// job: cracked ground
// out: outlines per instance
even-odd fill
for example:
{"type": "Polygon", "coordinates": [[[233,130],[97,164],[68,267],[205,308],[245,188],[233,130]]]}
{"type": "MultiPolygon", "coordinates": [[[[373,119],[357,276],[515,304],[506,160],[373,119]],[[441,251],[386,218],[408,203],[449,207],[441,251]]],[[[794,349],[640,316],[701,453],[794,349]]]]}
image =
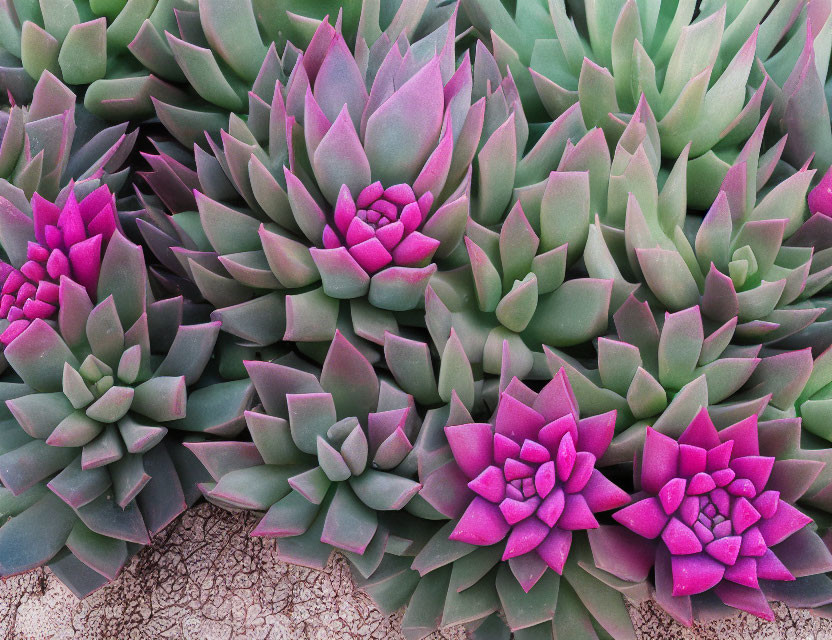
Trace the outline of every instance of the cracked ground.
{"type": "MultiPolygon", "coordinates": [[[[0,581],[0,640],[366,640],[400,640],[399,615],[385,616],[374,607],[369,597],[354,587],[345,560],[335,555],[323,572],[288,565],[278,560],[275,541],[247,537],[257,520],[251,514],[226,512],[205,503],[184,514],[132,560],[118,580],[80,602],[45,569],[0,581]]],[[[832,622],[775,603],[776,622],[768,623],[744,614],[686,629],[676,624],[650,601],[630,608],[639,640],[770,640],[832,640],[832,622]]],[[[461,640],[466,637],[461,629],[449,629],[431,636],[430,640],[461,640]]]]}

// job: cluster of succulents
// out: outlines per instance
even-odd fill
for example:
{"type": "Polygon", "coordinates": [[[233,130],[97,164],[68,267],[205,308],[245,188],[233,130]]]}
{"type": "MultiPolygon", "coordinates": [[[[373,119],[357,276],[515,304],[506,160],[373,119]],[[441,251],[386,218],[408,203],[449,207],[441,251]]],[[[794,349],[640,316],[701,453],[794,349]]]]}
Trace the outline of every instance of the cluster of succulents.
{"type": "Polygon", "coordinates": [[[771,620],[771,600],[832,616],[832,135],[828,83],[832,21],[830,0],[752,0],[658,3],[557,0],[242,0],[14,1],[0,5],[0,207],[0,578],[46,565],[80,597],[116,578],[129,559],[197,499],[258,513],[254,536],[273,538],[283,561],[323,569],[334,551],[346,557],[357,584],[387,613],[404,608],[403,633],[415,640],[447,625],[465,625],[473,638],[634,638],[625,602],[651,598],[683,625],[741,610],[771,620]]]}

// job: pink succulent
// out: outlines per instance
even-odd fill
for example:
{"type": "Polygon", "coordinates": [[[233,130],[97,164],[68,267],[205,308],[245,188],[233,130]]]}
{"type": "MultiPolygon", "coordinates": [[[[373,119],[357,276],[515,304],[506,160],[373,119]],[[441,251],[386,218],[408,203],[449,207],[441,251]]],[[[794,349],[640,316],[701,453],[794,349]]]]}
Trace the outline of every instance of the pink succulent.
{"type": "Polygon", "coordinates": [[[827,216],[832,216],[832,168],[830,168],[823,177],[816,187],[811,190],[808,196],[808,205],[811,214],[820,213],[827,216]]]}
{"type": "Polygon", "coordinates": [[[502,560],[522,558],[538,568],[524,573],[519,583],[528,592],[548,567],[561,574],[569,552],[574,531],[593,529],[599,526],[594,513],[620,507],[630,501],[628,495],[595,469],[596,462],[605,452],[614,434],[616,411],[581,419],[565,370],[561,371],[537,394],[515,377],[501,395],[493,423],[474,423],[444,427],[457,465],[470,480],[468,487],[476,494],[450,535],[450,539],[482,546],[494,545],[507,538],[502,560]]]}
{"type": "Polygon", "coordinates": [[[346,246],[355,261],[369,274],[373,274],[391,263],[400,266],[420,266],[431,258],[439,246],[440,242],[417,231],[426,219],[433,203],[433,195],[429,190],[417,199],[412,187],[404,183],[393,185],[385,189],[378,181],[362,189],[355,200],[346,184],[341,187],[334,211],[335,230],[331,225],[326,225],[323,232],[323,244],[326,250],[346,246]]]}
{"type": "Polygon", "coordinates": [[[50,202],[35,193],[31,202],[35,242],[28,241],[25,260],[18,268],[6,262],[0,262],[0,317],[10,322],[0,335],[0,343],[7,345],[23,332],[34,319],[50,319],[58,309],[59,278],[66,276],[84,286],[91,297],[95,300],[102,254],[107,242],[118,227],[114,196],[104,184],[78,202],[71,188],[63,205],[50,202]]]}
{"type": "Polygon", "coordinates": [[[780,492],[768,486],[776,458],[760,455],[756,414],[718,432],[704,407],[677,441],[648,427],[641,464],[641,499],[613,514],[614,519],[638,535],[656,542],[656,586],[659,599],[676,600],[711,590],[726,604],[745,610],[767,619],[774,619],[758,581],[794,581],[795,577],[771,549],[811,522],[810,518],[781,498],[780,492]]]}

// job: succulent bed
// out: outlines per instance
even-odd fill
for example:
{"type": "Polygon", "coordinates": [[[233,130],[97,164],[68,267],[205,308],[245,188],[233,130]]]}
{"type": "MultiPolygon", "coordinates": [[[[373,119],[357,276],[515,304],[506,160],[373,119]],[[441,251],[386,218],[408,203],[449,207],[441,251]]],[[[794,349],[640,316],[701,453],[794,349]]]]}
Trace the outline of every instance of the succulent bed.
{"type": "Polygon", "coordinates": [[[273,538],[284,561],[322,569],[334,551],[346,557],[356,582],[386,613],[404,608],[403,634],[417,640],[447,625],[464,625],[473,639],[635,638],[625,601],[651,598],[683,626],[744,611],[771,621],[771,600],[832,617],[832,0],[325,0],[16,0],[0,3],[0,319],[0,577],[47,565],[80,599],[114,579],[141,547],[198,499],[259,514],[252,535],[273,538]]]}

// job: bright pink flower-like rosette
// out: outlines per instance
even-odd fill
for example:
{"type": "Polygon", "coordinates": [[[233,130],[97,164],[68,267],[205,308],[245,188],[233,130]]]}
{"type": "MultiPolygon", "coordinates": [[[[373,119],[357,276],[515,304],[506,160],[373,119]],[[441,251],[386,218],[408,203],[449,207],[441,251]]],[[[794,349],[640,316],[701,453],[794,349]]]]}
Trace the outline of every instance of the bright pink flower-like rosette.
{"type": "Polygon", "coordinates": [[[795,535],[813,520],[783,498],[773,477],[775,458],[760,455],[756,414],[718,432],[704,407],[677,440],[648,427],[641,462],[641,491],[635,502],[612,515],[614,519],[637,535],[654,542],[656,553],[632,554],[646,565],[655,562],[656,597],[681,622],[691,624],[691,596],[711,591],[726,605],[744,610],[769,620],[774,619],[765,594],[765,585],[772,582],[795,581],[796,577],[780,557],[792,556],[792,548],[799,538],[795,535]]]}
{"type": "Polygon", "coordinates": [[[614,436],[615,411],[580,419],[577,403],[565,371],[561,370],[538,394],[515,378],[500,396],[494,423],[472,423],[445,427],[445,432],[457,464],[470,481],[467,486],[476,494],[449,536],[454,540],[482,546],[494,545],[507,538],[502,560],[521,558],[538,569],[523,573],[522,588],[528,592],[548,567],[561,575],[568,556],[574,532],[599,527],[594,513],[617,508],[630,502],[628,495],[594,468],[614,436]]]}
{"type": "Polygon", "coordinates": [[[59,307],[59,281],[63,275],[84,286],[90,296],[95,299],[103,252],[113,233],[119,228],[114,197],[106,185],[101,185],[78,202],[73,188],[55,204],[34,193],[31,203],[32,217],[28,220],[25,213],[8,207],[1,213],[4,230],[30,226],[26,244],[19,243],[18,247],[25,246],[25,255],[7,248],[11,263],[0,262],[0,318],[9,321],[0,335],[0,342],[7,345],[23,332],[34,319],[50,319],[59,307]]]}
{"type": "Polygon", "coordinates": [[[417,198],[409,184],[401,183],[385,189],[378,180],[361,190],[354,200],[347,185],[342,186],[334,211],[335,230],[329,225],[324,226],[323,243],[326,250],[345,246],[356,262],[370,275],[391,264],[398,266],[416,266],[431,258],[441,242],[418,232],[429,213],[433,202],[433,195],[429,190],[417,198]]]}

